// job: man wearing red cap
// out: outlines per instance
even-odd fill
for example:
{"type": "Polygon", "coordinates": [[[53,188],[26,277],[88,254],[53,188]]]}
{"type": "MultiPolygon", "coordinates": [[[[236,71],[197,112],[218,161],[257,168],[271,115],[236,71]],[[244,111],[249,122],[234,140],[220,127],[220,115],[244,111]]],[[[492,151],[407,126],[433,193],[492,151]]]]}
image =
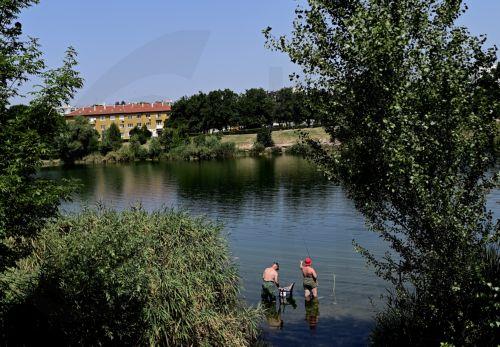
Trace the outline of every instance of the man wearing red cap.
{"type": "Polygon", "coordinates": [[[308,256],[304,261],[300,260],[300,268],[302,272],[303,276],[303,284],[305,295],[306,300],[310,298],[312,292],[314,298],[318,298],[317,287],[317,274],[312,265],[312,259],[308,256]]]}

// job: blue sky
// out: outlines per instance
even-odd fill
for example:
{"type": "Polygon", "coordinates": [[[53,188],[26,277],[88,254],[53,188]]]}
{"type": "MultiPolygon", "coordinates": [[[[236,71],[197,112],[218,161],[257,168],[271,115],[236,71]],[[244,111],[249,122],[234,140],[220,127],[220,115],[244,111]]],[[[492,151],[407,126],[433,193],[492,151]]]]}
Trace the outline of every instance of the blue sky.
{"type": "MultiPolygon", "coordinates": [[[[255,0],[251,1],[219,0],[214,1],[188,0],[41,0],[40,4],[24,11],[21,17],[26,34],[39,38],[49,67],[58,66],[67,46],[73,45],[79,53],[79,69],[86,82],[84,88],[75,98],[76,104],[90,100],[109,103],[118,100],[131,100],[166,98],[176,99],[184,95],[221,88],[228,88],[239,91],[254,87],[267,88],[289,84],[287,75],[295,69],[285,55],[265,49],[261,29],[270,26],[280,33],[289,33],[297,2],[293,0],[255,0]],[[181,44],[176,47],[160,47],[157,54],[160,58],[156,60],[165,65],[171,64],[170,70],[151,73],[157,66],[145,59],[146,64],[119,63],[132,53],[147,54],[151,58],[150,52],[140,48],[160,38],[160,42],[175,42],[175,37],[183,37],[178,31],[201,37],[190,46],[181,44]],[[116,85],[110,80],[118,75],[128,76],[128,80],[116,85]],[[182,58],[193,51],[197,58],[192,60],[182,58]],[[176,64],[185,65],[183,72],[176,73],[176,64]],[[282,70],[282,84],[279,77],[282,70]],[[103,81],[108,84],[102,88],[103,81]]],[[[500,15],[500,0],[482,0],[469,3],[469,12],[460,20],[475,34],[488,34],[489,44],[495,44],[500,47],[500,26],[496,23],[500,15]]]]}

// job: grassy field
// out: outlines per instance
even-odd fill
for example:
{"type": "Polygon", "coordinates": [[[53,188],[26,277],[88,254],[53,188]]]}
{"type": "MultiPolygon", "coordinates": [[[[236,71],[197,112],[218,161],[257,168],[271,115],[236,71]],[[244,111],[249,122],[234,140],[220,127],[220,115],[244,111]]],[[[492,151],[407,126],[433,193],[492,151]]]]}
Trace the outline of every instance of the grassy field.
{"type": "MultiPolygon", "coordinates": [[[[329,142],[329,136],[322,127],[318,127],[316,128],[296,129],[273,131],[272,136],[275,145],[281,147],[288,147],[300,141],[299,131],[304,131],[309,134],[311,138],[318,140],[325,143],[329,142]]],[[[256,134],[239,134],[235,135],[224,135],[221,142],[231,142],[235,143],[236,147],[240,149],[250,149],[253,145],[256,139],[256,134]]]]}

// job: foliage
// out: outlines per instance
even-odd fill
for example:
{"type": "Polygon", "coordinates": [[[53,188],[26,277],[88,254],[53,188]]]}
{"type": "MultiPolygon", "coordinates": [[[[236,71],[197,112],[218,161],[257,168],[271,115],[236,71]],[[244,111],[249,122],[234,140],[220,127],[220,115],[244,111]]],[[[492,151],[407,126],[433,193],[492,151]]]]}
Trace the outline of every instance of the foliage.
{"type": "Polygon", "coordinates": [[[159,138],[160,143],[164,151],[168,153],[171,149],[180,146],[189,144],[190,140],[189,135],[185,126],[181,126],[176,128],[164,128],[159,138]]]}
{"type": "Polygon", "coordinates": [[[56,136],[60,125],[60,116],[55,112],[56,108],[70,99],[77,88],[81,87],[83,81],[73,69],[76,64],[76,54],[72,47],[68,49],[62,67],[52,70],[46,70],[36,39],[23,40],[22,26],[17,20],[20,11],[37,2],[27,0],[3,2],[0,11],[0,171],[0,271],[14,264],[15,260],[29,253],[32,240],[46,221],[55,215],[61,198],[68,198],[75,185],[65,181],[59,182],[41,178],[36,175],[42,159],[52,156],[52,151],[49,147],[56,136]],[[19,87],[25,83],[29,76],[37,76],[42,84],[36,88],[32,102],[25,106],[9,106],[9,100],[13,97],[20,95],[19,87]]]}
{"type": "Polygon", "coordinates": [[[244,308],[239,298],[239,280],[237,268],[230,256],[226,242],[221,235],[221,227],[202,218],[192,218],[183,213],[163,210],[150,213],[137,209],[121,212],[100,209],[83,211],[79,214],[61,218],[47,226],[36,243],[33,255],[21,261],[18,268],[12,268],[0,276],[1,299],[0,304],[2,341],[8,344],[25,345],[40,344],[44,342],[69,345],[160,345],[169,346],[191,345],[248,346],[256,338],[258,311],[244,308]]]}
{"type": "Polygon", "coordinates": [[[191,133],[206,133],[212,130],[222,131],[260,128],[264,126],[271,126],[274,122],[287,127],[304,123],[309,125],[320,120],[315,115],[314,111],[306,102],[309,97],[308,92],[304,90],[295,90],[291,88],[284,88],[275,92],[268,92],[260,88],[252,88],[241,94],[237,94],[229,89],[212,91],[207,94],[201,92],[189,97],[185,96],[173,104],[167,127],[177,128],[184,125],[191,133]]]}
{"type": "Polygon", "coordinates": [[[152,136],[152,132],[149,130],[145,124],[142,124],[144,125],[140,128],[136,125],[129,133],[130,138],[131,138],[135,135],[136,135],[141,144],[145,144],[152,136]]]}
{"type": "Polygon", "coordinates": [[[81,159],[85,156],[98,150],[98,141],[99,135],[98,133],[85,117],[77,116],[74,121],[65,125],[64,131],[60,133],[56,140],[56,146],[58,150],[58,157],[66,163],[73,163],[77,160],[81,159]]]}
{"type": "Polygon", "coordinates": [[[273,122],[273,116],[275,104],[274,101],[264,89],[260,88],[253,88],[247,90],[245,93],[241,95],[238,106],[240,115],[239,122],[243,127],[250,128],[255,128],[263,126],[271,126],[273,122]]]}
{"type": "Polygon", "coordinates": [[[377,1],[340,1],[310,0],[307,7],[297,9],[292,39],[271,37],[271,28],[265,30],[269,46],[287,53],[293,61],[301,65],[303,85],[322,96],[319,106],[321,119],[331,136],[340,143],[337,151],[325,152],[319,144],[314,144],[316,161],[330,177],[339,181],[365,217],[369,226],[388,242],[393,251],[380,260],[358,245],[357,246],[378,274],[394,285],[387,310],[378,316],[373,343],[386,345],[385,333],[397,333],[391,337],[392,344],[437,344],[444,342],[456,345],[488,345],[495,344],[498,297],[480,301],[476,297],[485,285],[484,250],[492,247],[498,253],[499,225],[485,209],[485,194],[499,180],[486,175],[494,160],[495,119],[499,119],[499,83],[494,49],[483,49],[484,38],[472,37],[466,29],[455,25],[464,8],[459,1],[429,0],[377,1]],[[398,333],[390,326],[402,327],[398,333]]]}
{"type": "Polygon", "coordinates": [[[255,156],[261,155],[265,150],[265,146],[261,143],[259,142],[255,142],[252,147],[250,151],[250,155],[255,156]]]}
{"type": "Polygon", "coordinates": [[[141,160],[145,160],[148,156],[148,152],[145,148],[141,147],[140,136],[136,134],[137,135],[133,135],[130,139],[128,150],[133,158],[136,159],[141,160]]]}
{"type": "Polygon", "coordinates": [[[272,132],[271,128],[267,127],[262,127],[257,133],[256,142],[261,144],[265,147],[270,147],[274,146],[274,143],[272,137],[272,132]]]}
{"type": "Polygon", "coordinates": [[[215,135],[202,135],[195,138],[192,142],[174,147],[168,153],[165,157],[169,159],[186,160],[201,160],[224,159],[232,158],[236,153],[236,149],[234,143],[227,142],[222,144],[220,137],[215,135]]]}
{"type": "Polygon", "coordinates": [[[307,143],[301,142],[294,144],[286,149],[285,153],[289,155],[292,155],[305,157],[309,157],[313,154],[311,152],[311,148],[307,143]]]}
{"type": "Polygon", "coordinates": [[[102,154],[105,155],[111,151],[115,151],[119,150],[122,145],[121,133],[117,125],[113,122],[108,129],[107,129],[102,133],[102,137],[99,149],[102,154]]]}
{"type": "Polygon", "coordinates": [[[154,160],[159,158],[162,152],[162,148],[160,142],[158,138],[152,138],[149,143],[148,152],[148,154],[149,158],[154,160]]]}

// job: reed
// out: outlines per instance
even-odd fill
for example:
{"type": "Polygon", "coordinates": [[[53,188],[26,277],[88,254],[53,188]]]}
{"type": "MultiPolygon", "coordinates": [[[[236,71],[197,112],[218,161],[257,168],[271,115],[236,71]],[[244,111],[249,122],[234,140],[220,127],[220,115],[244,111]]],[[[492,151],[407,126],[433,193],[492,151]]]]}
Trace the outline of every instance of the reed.
{"type": "Polygon", "coordinates": [[[185,213],[168,210],[161,210],[149,213],[139,208],[121,212],[100,208],[60,218],[46,227],[36,242],[34,253],[0,276],[0,321],[4,340],[16,345],[47,341],[68,344],[98,345],[105,344],[185,346],[195,345],[248,346],[257,339],[260,310],[245,307],[239,298],[240,283],[237,268],[230,255],[225,239],[221,234],[221,226],[201,218],[192,218],[185,213]]]}

